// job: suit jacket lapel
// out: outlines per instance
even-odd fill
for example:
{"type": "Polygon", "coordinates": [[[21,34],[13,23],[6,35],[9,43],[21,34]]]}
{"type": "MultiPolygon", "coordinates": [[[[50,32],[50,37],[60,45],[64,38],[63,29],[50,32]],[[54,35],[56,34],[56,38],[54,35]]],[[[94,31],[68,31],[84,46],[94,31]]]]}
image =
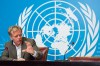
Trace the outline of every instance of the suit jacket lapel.
{"type": "Polygon", "coordinates": [[[11,42],[12,46],[13,47],[10,47],[11,50],[14,58],[17,58],[17,53],[16,48],[13,44],[13,42],[11,42]]]}
{"type": "Polygon", "coordinates": [[[26,47],[25,42],[22,42],[21,46],[21,57],[24,58],[24,56],[25,52],[22,52],[22,50],[26,49],[26,47]]]}

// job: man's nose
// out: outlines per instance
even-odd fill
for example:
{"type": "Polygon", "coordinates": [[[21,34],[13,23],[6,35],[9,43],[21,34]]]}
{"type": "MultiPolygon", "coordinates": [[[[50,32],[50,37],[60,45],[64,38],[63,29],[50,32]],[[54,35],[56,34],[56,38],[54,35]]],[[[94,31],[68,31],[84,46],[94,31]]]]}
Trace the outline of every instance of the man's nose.
{"type": "Polygon", "coordinates": [[[21,38],[21,36],[18,36],[18,38],[21,38]]]}

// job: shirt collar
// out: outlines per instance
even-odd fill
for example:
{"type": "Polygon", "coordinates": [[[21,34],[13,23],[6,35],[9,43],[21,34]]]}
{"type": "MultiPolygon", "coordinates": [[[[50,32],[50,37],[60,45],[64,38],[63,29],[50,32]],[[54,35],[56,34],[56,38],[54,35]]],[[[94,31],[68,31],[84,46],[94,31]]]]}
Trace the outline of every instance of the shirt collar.
{"type": "Polygon", "coordinates": [[[16,45],[13,41],[13,44],[14,46],[19,47],[21,46],[21,44],[18,46],[16,46],[16,45]]]}

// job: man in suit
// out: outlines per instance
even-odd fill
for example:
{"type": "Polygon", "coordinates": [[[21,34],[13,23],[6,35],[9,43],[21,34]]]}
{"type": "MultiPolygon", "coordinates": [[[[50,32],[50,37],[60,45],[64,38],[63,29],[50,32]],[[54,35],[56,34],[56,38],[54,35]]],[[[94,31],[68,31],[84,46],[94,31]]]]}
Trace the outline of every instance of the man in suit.
{"type": "Polygon", "coordinates": [[[33,39],[25,38],[27,37],[22,37],[22,31],[21,27],[17,26],[11,26],[8,31],[8,33],[11,39],[9,42],[6,42],[4,52],[3,50],[2,57],[1,56],[2,60],[18,61],[35,60],[41,60],[43,53],[42,55],[42,51],[41,53],[36,45],[36,43],[33,39]]]}

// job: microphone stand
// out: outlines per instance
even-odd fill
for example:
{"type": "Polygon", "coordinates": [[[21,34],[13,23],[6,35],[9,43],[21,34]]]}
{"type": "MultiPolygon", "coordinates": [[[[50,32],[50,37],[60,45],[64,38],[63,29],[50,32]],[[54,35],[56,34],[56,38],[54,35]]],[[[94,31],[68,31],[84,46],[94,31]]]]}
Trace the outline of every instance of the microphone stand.
{"type": "Polygon", "coordinates": [[[65,55],[67,51],[67,49],[64,54],[64,59],[62,60],[56,60],[54,61],[61,62],[65,62],[70,60],[65,60],[66,56],[65,55]]]}
{"type": "Polygon", "coordinates": [[[54,61],[61,62],[65,62],[65,53],[66,55],[67,50],[66,50],[63,57],[64,57],[64,59],[62,60],[56,60],[54,61]]]}
{"type": "MultiPolygon", "coordinates": [[[[66,55],[65,55],[67,51],[67,49],[64,54],[64,59],[62,60],[66,61],[70,61],[68,60],[66,60],[66,55]]],[[[71,45],[75,44],[74,43],[73,41],[72,44],[68,46],[71,47],[71,45]]]]}
{"type": "MultiPolygon", "coordinates": [[[[62,60],[54,60],[56,61],[65,62],[70,60],[66,60],[66,55],[65,55],[68,50],[69,49],[67,49],[64,54],[64,59],[62,60]]],[[[74,43],[75,42],[72,42],[72,46],[74,43]]],[[[71,45],[68,46],[71,47],[71,45]]]]}
{"type": "Polygon", "coordinates": [[[63,61],[66,61],[66,55],[65,55],[67,51],[67,49],[64,54],[64,58],[63,61]]]}

